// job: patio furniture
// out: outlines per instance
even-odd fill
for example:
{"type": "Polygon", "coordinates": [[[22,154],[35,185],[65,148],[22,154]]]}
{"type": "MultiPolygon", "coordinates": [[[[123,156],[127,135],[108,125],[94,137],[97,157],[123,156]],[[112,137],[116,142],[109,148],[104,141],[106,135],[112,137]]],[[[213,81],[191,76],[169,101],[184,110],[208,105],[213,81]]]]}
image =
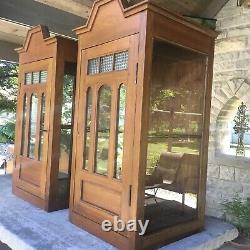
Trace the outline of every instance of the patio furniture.
{"type": "Polygon", "coordinates": [[[199,158],[197,155],[194,155],[179,153],[164,152],[160,156],[159,162],[152,175],[146,177],[145,191],[146,198],[154,198],[157,203],[156,195],[159,189],[163,189],[174,192],[182,194],[182,212],[184,212],[185,202],[185,193],[191,193],[196,194],[198,190],[198,180],[199,158]],[[149,190],[154,190],[154,195],[146,193],[149,190]]]}

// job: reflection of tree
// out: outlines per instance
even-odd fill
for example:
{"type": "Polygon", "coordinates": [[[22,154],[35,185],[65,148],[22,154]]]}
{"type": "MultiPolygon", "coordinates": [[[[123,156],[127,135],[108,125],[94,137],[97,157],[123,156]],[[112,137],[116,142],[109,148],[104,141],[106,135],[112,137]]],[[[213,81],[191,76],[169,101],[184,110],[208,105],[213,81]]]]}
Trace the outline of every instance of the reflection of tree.
{"type": "MultiPolygon", "coordinates": [[[[98,107],[98,125],[97,156],[97,172],[102,174],[106,174],[107,168],[107,164],[109,148],[109,143],[111,120],[111,112],[112,92],[111,88],[107,85],[103,85],[99,90],[98,107]]],[[[124,131],[125,118],[126,100],[126,87],[122,84],[118,90],[117,111],[117,118],[116,123],[117,127],[116,136],[116,148],[115,161],[116,163],[115,168],[115,172],[114,174],[117,179],[121,178],[122,164],[123,153],[124,131]]]]}
{"type": "Polygon", "coordinates": [[[61,138],[60,143],[62,148],[69,154],[71,150],[71,143],[72,137],[71,139],[72,129],[72,121],[73,107],[74,93],[75,77],[72,75],[66,74],[65,76],[64,74],[63,94],[62,108],[61,127],[61,138]]]}
{"type": "Polygon", "coordinates": [[[71,75],[67,74],[64,76],[63,93],[62,112],[62,124],[71,124],[72,115],[73,99],[73,94],[75,79],[75,77],[71,75]]]}
{"type": "Polygon", "coordinates": [[[172,88],[160,89],[160,84],[159,87],[151,89],[150,124],[149,123],[148,144],[147,167],[147,174],[151,174],[157,164],[161,153],[165,151],[174,152],[187,152],[193,154],[197,154],[199,145],[198,144],[202,122],[202,109],[201,111],[203,97],[198,90],[194,90],[188,87],[178,88],[180,87],[172,88]]]}
{"type": "Polygon", "coordinates": [[[67,153],[68,154],[70,153],[71,149],[71,129],[61,129],[61,146],[67,153]]]}
{"type": "Polygon", "coordinates": [[[185,112],[195,112],[199,113],[200,111],[200,105],[203,97],[200,93],[200,91],[191,89],[182,88],[178,88],[178,90],[173,88],[171,89],[160,89],[156,88],[152,90],[151,97],[151,109],[154,110],[169,110],[173,109],[174,111],[185,112]]]}
{"type": "Polygon", "coordinates": [[[116,172],[115,174],[116,178],[120,179],[122,174],[122,165],[123,155],[124,135],[124,127],[125,119],[126,99],[126,89],[124,84],[122,84],[119,89],[119,97],[118,104],[119,102],[118,111],[118,123],[117,134],[116,153],[116,172]]]}
{"type": "Polygon", "coordinates": [[[201,124],[201,122],[199,114],[203,112],[201,110],[203,97],[198,90],[192,90],[183,88],[173,89],[164,89],[160,90],[156,88],[152,90],[151,97],[151,133],[170,133],[171,129],[171,133],[180,134],[186,133],[191,134],[197,133],[201,124]]]}
{"type": "Polygon", "coordinates": [[[171,89],[163,89],[154,95],[151,101],[151,107],[154,111],[155,110],[161,109],[163,104],[166,103],[167,103],[180,94],[176,91],[171,89]]]}
{"type": "Polygon", "coordinates": [[[98,131],[102,131],[106,132],[110,130],[110,126],[111,110],[111,96],[112,94],[111,89],[109,86],[105,86],[105,85],[101,87],[99,91],[99,101],[98,99],[99,105],[99,110],[98,117],[99,115],[98,131]]]}

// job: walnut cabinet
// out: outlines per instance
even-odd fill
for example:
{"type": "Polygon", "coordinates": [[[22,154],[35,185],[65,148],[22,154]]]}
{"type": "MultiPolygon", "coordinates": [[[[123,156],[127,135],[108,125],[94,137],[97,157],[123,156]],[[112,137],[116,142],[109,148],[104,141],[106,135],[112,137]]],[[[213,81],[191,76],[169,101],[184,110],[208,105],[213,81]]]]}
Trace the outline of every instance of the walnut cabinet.
{"type": "Polygon", "coordinates": [[[75,115],[70,207],[70,221],[122,249],[152,249],[192,233],[202,230],[204,225],[205,192],[207,167],[208,139],[214,41],[217,34],[215,32],[189,22],[182,17],[168,11],[152,1],[144,1],[130,7],[127,1],[113,0],[96,0],[86,25],[75,29],[78,39],[78,60],[75,115]],[[115,215],[126,222],[130,220],[150,220],[146,233],[141,237],[138,232],[120,231],[105,232],[100,228],[103,220],[113,221],[115,215]]]}
{"type": "Polygon", "coordinates": [[[15,165],[13,176],[13,192],[18,196],[45,210],[50,211],[66,208],[69,206],[70,173],[71,171],[71,152],[75,87],[77,44],[76,42],[65,38],[50,36],[48,28],[44,26],[39,26],[29,30],[23,47],[17,50],[19,54],[19,87],[16,120],[15,165]]]}
{"type": "Polygon", "coordinates": [[[23,48],[19,49],[20,67],[15,152],[16,157],[13,179],[13,192],[19,196],[48,211],[66,208],[70,202],[70,221],[121,249],[154,249],[175,240],[203,229],[204,224],[208,145],[214,41],[218,33],[192,23],[180,16],[172,13],[158,5],[155,1],[146,0],[131,6],[126,0],[96,0],[86,25],[75,29],[78,39],[78,51],[76,42],[60,37],[50,37],[47,28],[42,26],[36,27],[29,31],[23,48]],[[140,235],[141,231],[103,231],[101,225],[104,220],[113,221],[115,217],[126,222],[133,220],[149,223],[145,235],[140,235]]]}

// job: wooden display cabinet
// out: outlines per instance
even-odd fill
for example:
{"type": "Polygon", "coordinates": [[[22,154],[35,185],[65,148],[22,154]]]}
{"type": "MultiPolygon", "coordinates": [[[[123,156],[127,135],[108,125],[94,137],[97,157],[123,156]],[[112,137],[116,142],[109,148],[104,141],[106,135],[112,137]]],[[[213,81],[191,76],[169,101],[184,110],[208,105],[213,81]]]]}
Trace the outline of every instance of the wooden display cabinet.
{"type": "Polygon", "coordinates": [[[172,13],[150,1],[144,1],[133,6],[128,6],[127,1],[113,0],[96,0],[86,26],[75,29],[78,39],[78,59],[76,107],[75,115],[70,210],[70,220],[77,225],[100,237],[121,249],[154,249],[169,242],[203,229],[204,223],[205,193],[207,169],[208,139],[214,43],[217,33],[191,23],[180,16],[172,13]],[[100,226],[104,220],[113,221],[115,216],[124,221],[135,220],[150,221],[145,235],[140,236],[138,232],[104,232],[100,226]]]}
{"type": "Polygon", "coordinates": [[[69,204],[70,174],[71,160],[71,150],[73,119],[73,109],[75,85],[77,46],[77,42],[61,37],[51,37],[48,28],[44,26],[39,26],[29,30],[23,47],[17,50],[19,54],[19,84],[16,123],[15,158],[15,166],[13,176],[13,192],[18,196],[47,211],[52,211],[67,208],[69,204]]]}

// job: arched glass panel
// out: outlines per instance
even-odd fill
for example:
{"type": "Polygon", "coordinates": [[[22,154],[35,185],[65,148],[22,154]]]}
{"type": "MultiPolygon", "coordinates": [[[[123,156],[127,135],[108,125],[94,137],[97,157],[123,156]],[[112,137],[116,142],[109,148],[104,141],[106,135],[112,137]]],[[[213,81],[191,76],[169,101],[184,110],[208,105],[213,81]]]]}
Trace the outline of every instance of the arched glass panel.
{"type": "Polygon", "coordinates": [[[31,96],[30,107],[30,113],[29,130],[29,143],[28,157],[30,158],[34,158],[35,156],[35,150],[36,136],[37,118],[37,117],[38,99],[36,94],[32,94],[31,96]]]}
{"type": "Polygon", "coordinates": [[[83,165],[83,169],[88,170],[89,153],[90,141],[90,133],[91,123],[92,105],[92,90],[90,87],[87,89],[86,100],[85,118],[85,124],[84,129],[85,127],[84,136],[84,149],[83,153],[84,153],[83,159],[84,159],[83,165]]]}
{"type": "Polygon", "coordinates": [[[43,92],[41,99],[41,109],[40,124],[39,145],[39,160],[42,160],[43,154],[44,135],[44,131],[45,127],[44,128],[45,122],[45,110],[46,98],[44,93],[43,92]]]}
{"type": "Polygon", "coordinates": [[[27,108],[27,98],[25,93],[23,100],[23,107],[22,122],[22,132],[21,147],[21,155],[25,154],[24,153],[24,148],[25,136],[26,124],[27,108]]]}
{"type": "Polygon", "coordinates": [[[115,169],[114,177],[118,179],[121,179],[122,171],[123,153],[124,143],[124,135],[125,119],[126,99],[126,89],[124,84],[121,84],[119,88],[118,99],[117,118],[117,122],[116,141],[116,146],[115,151],[116,149],[115,162],[115,166],[114,171],[115,169]]]}
{"type": "Polygon", "coordinates": [[[95,164],[95,172],[102,175],[107,175],[108,169],[108,160],[109,148],[110,132],[111,110],[111,102],[112,92],[110,87],[108,86],[102,86],[99,90],[98,98],[97,119],[97,130],[96,141],[95,164]]]}

